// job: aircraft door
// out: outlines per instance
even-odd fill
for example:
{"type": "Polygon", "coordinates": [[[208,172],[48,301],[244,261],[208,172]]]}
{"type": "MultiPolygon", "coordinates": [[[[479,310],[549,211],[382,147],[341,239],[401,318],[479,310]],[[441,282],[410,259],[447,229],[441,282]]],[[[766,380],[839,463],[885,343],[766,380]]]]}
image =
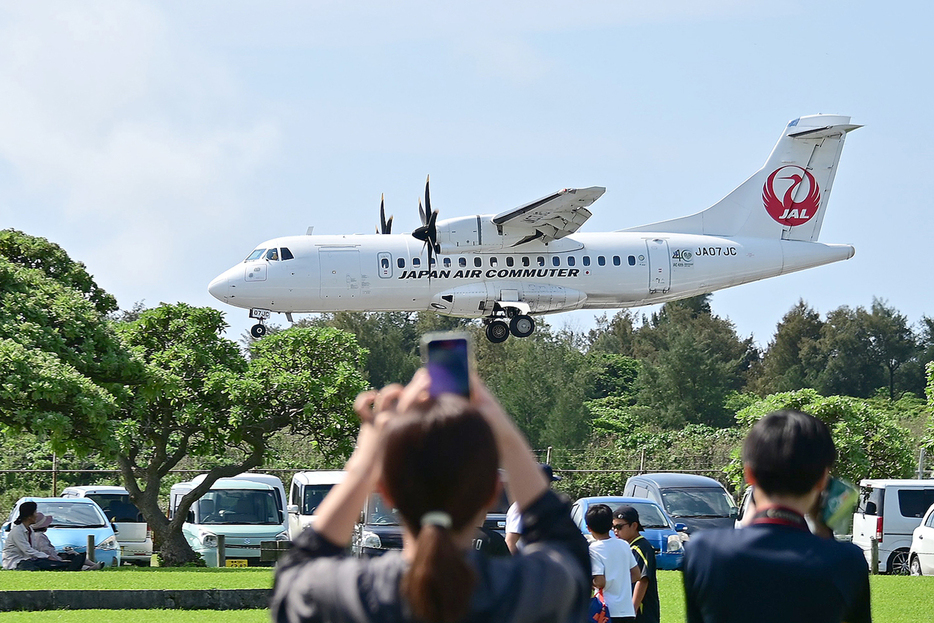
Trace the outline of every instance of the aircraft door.
{"type": "Polygon", "coordinates": [[[379,277],[385,279],[392,278],[393,271],[392,268],[392,257],[390,253],[386,252],[380,252],[377,256],[379,264],[379,277]]]}
{"type": "Polygon", "coordinates": [[[321,298],[334,300],[355,298],[360,295],[361,277],[359,251],[347,249],[319,249],[318,260],[319,258],[321,298]]]}
{"type": "Polygon", "coordinates": [[[650,240],[646,240],[649,262],[649,283],[648,285],[649,293],[668,292],[671,286],[671,271],[670,254],[667,240],[659,239],[654,239],[650,240]]]}

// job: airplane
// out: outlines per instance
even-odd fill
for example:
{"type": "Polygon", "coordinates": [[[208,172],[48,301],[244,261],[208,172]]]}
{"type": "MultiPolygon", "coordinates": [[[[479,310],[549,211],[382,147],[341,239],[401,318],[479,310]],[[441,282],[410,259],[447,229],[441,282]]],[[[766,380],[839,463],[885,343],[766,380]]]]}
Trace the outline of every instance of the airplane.
{"type": "Polygon", "coordinates": [[[846,134],[862,126],[851,124],[848,116],[820,114],[789,121],[763,167],[716,204],[692,215],[611,232],[586,233],[578,231],[591,215],[590,206],[606,192],[604,187],[564,189],[522,206],[501,212],[438,220],[439,210],[431,210],[429,182],[425,186],[425,208],[418,201],[422,225],[409,234],[392,234],[382,200],[377,234],[331,235],[302,235],[276,238],[257,245],[247,258],[214,279],[207,289],[217,300],[248,310],[256,322],[250,333],[258,339],[268,332],[265,323],[273,312],[284,313],[291,323],[292,314],[341,311],[432,311],[455,317],[482,318],[487,338],[493,343],[530,336],[535,328],[534,316],[575,310],[627,308],[671,301],[852,258],[856,250],[851,245],[817,243],[846,134]]]}

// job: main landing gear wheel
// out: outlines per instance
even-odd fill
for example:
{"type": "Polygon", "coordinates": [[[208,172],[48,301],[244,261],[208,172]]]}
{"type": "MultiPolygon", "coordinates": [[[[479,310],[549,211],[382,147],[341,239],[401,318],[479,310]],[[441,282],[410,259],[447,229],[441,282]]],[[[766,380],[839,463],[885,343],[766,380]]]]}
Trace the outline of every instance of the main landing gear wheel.
{"type": "Polygon", "coordinates": [[[509,336],[510,330],[508,325],[503,320],[492,320],[487,326],[485,332],[489,341],[493,343],[503,343],[509,336]]]}
{"type": "Polygon", "coordinates": [[[267,327],[262,324],[257,324],[252,326],[250,332],[253,337],[258,339],[261,338],[267,334],[267,327]]]}
{"type": "Polygon", "coordinates": [[[529,315],[517,315],[512,318],[510,322],[510,331],[516,338],[522,338],[530,336],[535,331],[535,322],[529,315]]]}

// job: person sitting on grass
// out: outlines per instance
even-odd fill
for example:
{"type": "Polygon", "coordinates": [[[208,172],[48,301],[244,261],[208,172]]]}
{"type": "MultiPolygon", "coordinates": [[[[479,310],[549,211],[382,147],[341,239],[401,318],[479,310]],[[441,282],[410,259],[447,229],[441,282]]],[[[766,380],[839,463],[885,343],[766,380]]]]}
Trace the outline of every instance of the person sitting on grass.
{"type": "Polygon", "coordinates": [[[49,539],[46,532],[53,520],[52,515],[45,515],[41,513],[37,513],[38,520],[31,527],[33,535],[33,544],[36,549],[47,554],[49,560],[61,562],[70,562],[79,557],[84,561],[80,570],[98,570],[102,568],[104,564],[97,562],[93,562],[86,559],[86,554],[80,554],[76,552],[65,552],[59,553],[49,539]]]}
{"type": "Polygon", "coordinates": [[[39,519],[36,502],[28,501],[20,505],[18,516],[10,530],[4,543],[2,554],[2,568],[9,570],[80,570],[86,555],[81,554],[73,560],[69,562],[50,560],[47,553],[39,550],[35,547],[32,527],[39,519]]]}

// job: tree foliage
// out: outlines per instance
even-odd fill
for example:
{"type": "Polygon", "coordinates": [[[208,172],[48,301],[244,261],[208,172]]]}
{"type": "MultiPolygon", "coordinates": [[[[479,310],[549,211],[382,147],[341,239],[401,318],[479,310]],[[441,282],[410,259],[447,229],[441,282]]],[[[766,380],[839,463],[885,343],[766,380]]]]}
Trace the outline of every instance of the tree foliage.
{"type": "Polygon", "coordinates": [[[31,431],[47,439],[58,452],[69,446],[84,452],[100,443],[109,445],[113,439],[112,424],[129,387],[142,381],[142,367],[123,346],[103,315],[115,307],[113,299],[97,287],[82,265],[72,261],[58,245],[11,230],[0,231],[0,423],[15,431],[31,431]]]}
{"type": "MultiPolygon", "coordinates": [[[[765,415],[777,410],[792,409],[811,414],[826,423],[830,429],[838,452],[838,457],[833,470],[834,474],[856,484],[863,478],[902,478],[911,476],[913,465],[913,458],[906,441],[909,435],[906,430],[899,425],[891,414],[875,406],[868,401],[846,396],[823,397],[811,388],[796,391],[773,394],[738,412],[736,418],[744,432],[765,415]]],[[[734,469],[734,477],[739,478],[742,470],[734,469]]]]}
{"type": "Polygon", "coordinates": [[[219,479],[261,466],[269,448],[270,439],[283,428],[310,436],[317,448],[326,453],[349,454],[355,429],[352,417],[352,400],[366,385],[360,372],[365,355],[350,335],[332,328],[296,328],[279,332],[253,344],[251,361],[246,361],[235,343],[220,336],[226,326],[221,312],[208,308],[164,304],[139,314],[138,320],[120,325],[121,336],[147,367],[148,382],[123,409],[117,431],[119,446],[117,458],[127,490],[153,529],[164,559],[171,564],[186,562],[194,556],[180,532],[189,507],[219,479]],[[214,457],[204,480],[183,498],[171,521],[162,514],[157,504],[162,479],[186,457],[214,457]]]}

